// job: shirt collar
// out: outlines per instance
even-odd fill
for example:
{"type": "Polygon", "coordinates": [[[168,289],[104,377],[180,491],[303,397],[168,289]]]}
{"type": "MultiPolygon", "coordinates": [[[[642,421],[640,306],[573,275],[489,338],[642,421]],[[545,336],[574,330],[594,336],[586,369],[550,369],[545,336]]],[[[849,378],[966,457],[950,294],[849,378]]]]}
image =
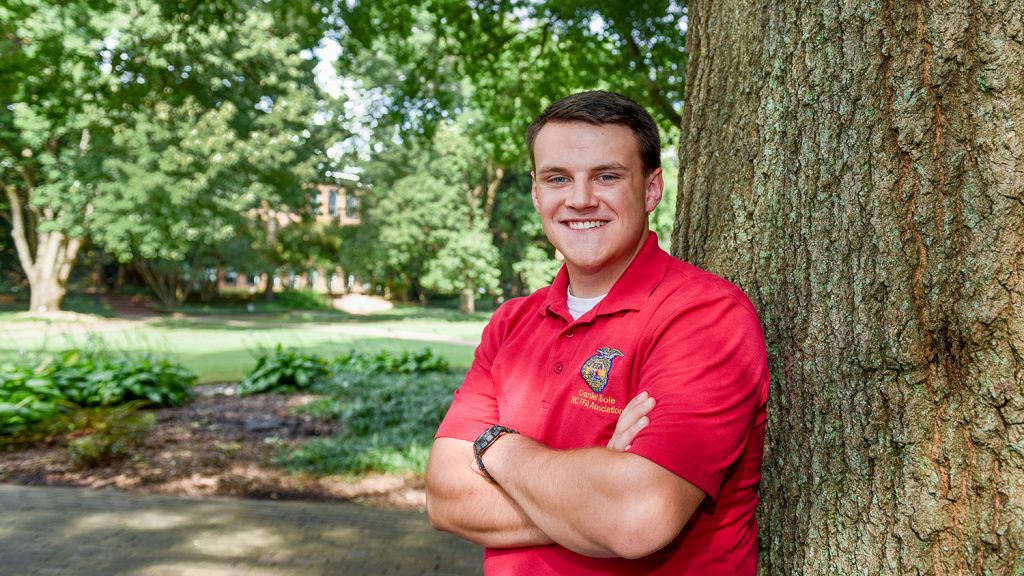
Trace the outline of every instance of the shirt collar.
{"type": "MultiPolygon", "coordinates": [[[[639,310],[663,279],[668,267],[668,260],[673,258],[659,247],[657,235],[651,230],[644,244],[626,269],[613,286],[606,297],[592,310],[579,319],[583,320],[591,316],[611,314],[625,310],[639,310]]],[[[563,264],[547,293],[544,304],[539,311],[542,315],[552,313],[571,321],[571,316],[568,311],[566,297],[569,281],[566,266],[563,264]]]]}

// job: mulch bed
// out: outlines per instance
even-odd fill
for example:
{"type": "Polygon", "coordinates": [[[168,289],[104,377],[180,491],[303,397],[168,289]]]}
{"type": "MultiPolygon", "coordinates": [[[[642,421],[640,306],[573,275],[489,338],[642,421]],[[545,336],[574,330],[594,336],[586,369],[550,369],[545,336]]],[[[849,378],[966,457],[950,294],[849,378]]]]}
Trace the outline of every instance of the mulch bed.
{"type": "Polygon", "coordinates": [[[266,499],[352,501],[390,508],[424,509],[423,479],[415,476],[375,475],[359,478],[295,476],[271,462],[283,447],[293,446],[311,437],[330,435],[337,430],[338,423],[295,413],[290,408],[309,402],[314,396],[267,394],[240,398],[234,395],[232,385],[214,384],[197,387],[198,397],[186,406],[154,410],[155,422],[143,444],[126,457],[108,464],[92,467],[77,466],[65,448],[66,439],[59,438],[44,442],[0,445],[0,481],[19,484],[77,486],[196,496],[223,496],[266,499]]]}

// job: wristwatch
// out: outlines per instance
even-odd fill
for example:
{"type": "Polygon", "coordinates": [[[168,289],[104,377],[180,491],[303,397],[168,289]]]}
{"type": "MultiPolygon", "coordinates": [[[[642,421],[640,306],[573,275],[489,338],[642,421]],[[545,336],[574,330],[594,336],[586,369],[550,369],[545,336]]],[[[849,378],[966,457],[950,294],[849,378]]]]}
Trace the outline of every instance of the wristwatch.
{"type": "Polygon", "coordinates": [[[486,469],[482,460],[482,456],[487,449],[500,437],[505,434],[518,434],[518,432],[510,428],[500,425],[493,425],[482,433],[473,444],[476,463],[483,474],[491,483],[496,482],[486,469]]]}

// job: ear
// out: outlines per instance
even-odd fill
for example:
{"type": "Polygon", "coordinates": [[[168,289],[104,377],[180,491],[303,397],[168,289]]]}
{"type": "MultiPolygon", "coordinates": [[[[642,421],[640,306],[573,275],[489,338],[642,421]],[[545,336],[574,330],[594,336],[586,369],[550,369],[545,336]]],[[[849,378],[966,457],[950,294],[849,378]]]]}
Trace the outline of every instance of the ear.
{"type": "Polygon", "coordinates": [[[531,179],[531,193],[532,201],[536,211],[539,213],[540,209],[538,195],[536,178],[535,173],[531,171],[530,173],[531,179]]]}
{"type": "Polygon", "coordinates": [[[656,168],[647,178],[648,182],[645,191],[645,208],[647,213],[651,213],[661,201],[664,188],[662,168],[656,168]]]}

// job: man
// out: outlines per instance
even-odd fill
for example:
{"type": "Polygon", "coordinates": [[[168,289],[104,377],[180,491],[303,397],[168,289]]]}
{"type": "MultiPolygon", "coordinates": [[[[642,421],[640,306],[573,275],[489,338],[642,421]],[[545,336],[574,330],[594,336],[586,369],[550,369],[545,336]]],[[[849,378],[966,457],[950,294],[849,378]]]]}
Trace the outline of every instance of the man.
{"type": "Polygon", "coordinates": [[[555,102],[534,121],[526,135],[533,165],[532,197],[547,237],[566,259],[552,286],[502,305],[485,329],[472,366],[436,436],[427,471],[427,511],[434,526],[485,546],[484,570],[488,575],[683,574],[756,574],[757,530],[755,511],[765,428],[768,375],[763,338],[755,310],[736,286],[663,253],[648,226],[648,215],[661,200],[660,142],[655,122],[643,108],[621,95],[587,91],[555,102]]]}

